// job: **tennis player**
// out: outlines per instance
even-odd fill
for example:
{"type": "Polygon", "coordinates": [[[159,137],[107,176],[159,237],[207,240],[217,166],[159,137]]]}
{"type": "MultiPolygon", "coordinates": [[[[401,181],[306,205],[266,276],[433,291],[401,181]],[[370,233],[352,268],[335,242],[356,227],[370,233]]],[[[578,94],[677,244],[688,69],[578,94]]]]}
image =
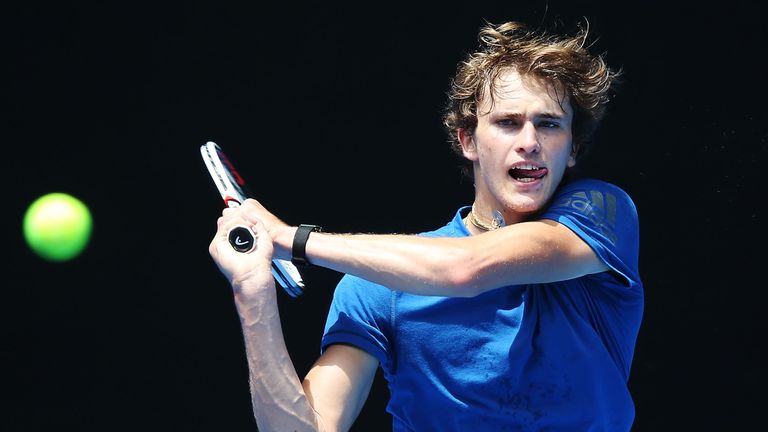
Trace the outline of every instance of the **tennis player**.
{"type": "Polygon", "coordinates": [[[520,23],[509,22],[499,25],[486,24],[479,32],[480,48],[460,63],[451,86],[443,120],[455,149],[466,161],[475,185],[475,201],[460,208],[444,226],[416,235],[331,234],[311,225],[289,226],[252,199],[239,208],[225,210],[210,246],[211,255],[232,286],[245,338],[254,413],[260,430],[350,430],[367,397],[377,369],[382,368],[390,390],[388,408],[396,431],[499,431],[503,430],[630,431],[636,411],[627,384],[643,310],[643,288],[638,269],[639,233],[637,210],[628,194],[618,186],[593,178],[571,176],[570,171],[588,148],[592,134],[602,118],[618,74],[607,66],[602,56],[589,53],[586,29],[567,36],[530,30],[520,23]],[[270,262],[273,257],[326,267],[346,274],[336,288],[322,339],[320,356],[303,381],[298,377],[283,341],[270,262]],[[243,224],[252,227],[257,237],[257,249],[247,255],[233,251],[226,239],[229,228],[243,224]]]}

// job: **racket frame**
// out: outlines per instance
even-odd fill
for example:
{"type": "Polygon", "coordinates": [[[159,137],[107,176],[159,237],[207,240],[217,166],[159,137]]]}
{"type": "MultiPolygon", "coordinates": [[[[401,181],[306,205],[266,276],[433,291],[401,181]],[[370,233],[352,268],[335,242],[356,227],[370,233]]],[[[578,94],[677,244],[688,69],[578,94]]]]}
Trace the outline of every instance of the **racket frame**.
{"type": "MultiPolygon", "coordinates": [[[[226,207],[233,208],[240,206],[246,199],[252,196],[249,191],[244,180],[226,155],[221,149],[219,145],[212,141],[208,141],[199,148],[206,167],[223,200],[226,207]]],[[[272,273],[275,279],[290,297],[297,297],[304,293],[305,284],[296,266],[290,260],[272,259],[272,273]]]]}

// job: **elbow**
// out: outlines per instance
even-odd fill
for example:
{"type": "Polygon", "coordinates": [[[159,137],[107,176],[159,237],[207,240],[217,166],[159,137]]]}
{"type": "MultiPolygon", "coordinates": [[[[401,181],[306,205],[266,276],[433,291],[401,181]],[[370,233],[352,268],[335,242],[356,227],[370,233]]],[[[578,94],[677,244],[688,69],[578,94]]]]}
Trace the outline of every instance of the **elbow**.
{"type": "Polygon", "coordinates": [[[445,285],[453,297],[464,297],[468,298],[477,296],[483,292],[478,282],[480,280],[478,268],[473,264],[471,257],[461,257],[457,256],[454,260],[449,259],[442,275],[445,285]]]}
{"type": "Polygon", "coordinates": [[[477,279],[470,272],[464,271],[456,271],[454,275],[451,278],[449,285],[450,292],[454,293],[453,297],[460,297],[469,298],[474,297],[484,292],[477,283],[477,279]]]}

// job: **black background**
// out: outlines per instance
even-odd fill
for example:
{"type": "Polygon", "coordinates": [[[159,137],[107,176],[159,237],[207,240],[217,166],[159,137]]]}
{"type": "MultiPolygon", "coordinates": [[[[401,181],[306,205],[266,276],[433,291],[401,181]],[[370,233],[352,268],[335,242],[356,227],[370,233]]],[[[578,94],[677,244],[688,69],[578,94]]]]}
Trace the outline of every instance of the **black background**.
{"type": "MultiPolygon", "coordinates": [[[[743,430],[762,423],[766,401],[764,282],[759,278],[764,261],[763,165],[768,147],[765,78],[766,13],[759,2],[601,2],[539,1],[422,6],[410,3],[235,6],[221,1],[142,5],[135,2],[32,2],[2,8],[3,161],[4,277],[0,293],[1,431],[77,430],[254,430],[242,339],[229,288],[206,252],[221,209],[219,199],[199,156],[198,147],[209,139],[221,144],[266,206],[291,224],[315,223],[340,232],[416,232],[441,225],[472,198],[471,183],[460,177],[457,158],[449,151],[440,123],[440,109],[457,62],[476,46],[476,32],[484,21],[516,20],[567,30],[587,16],[597,52],[606,52],[609,65],[624,69],[624,81],[584,170],[623,187],[635,199],[641,219],[641,270],[646,286],[646,310],[629,383],[638,409],[634,430],[743,430]],[[26,207],[41,194],[57,191],[71,193],[90,205],[95,225],[91,243],[80,257],[63,264],[46,263],[26,248],[20,225],[26,207]]],[[[304,273],[310,290],[299,300],[279,294],[287,344],[302,377],[317,356],[325,315],[338,274],[317,267],[304,273]]],[[[391,421],[384,411],[387,388],[379,378],[354,430],[388,430],[391,421]]]]}

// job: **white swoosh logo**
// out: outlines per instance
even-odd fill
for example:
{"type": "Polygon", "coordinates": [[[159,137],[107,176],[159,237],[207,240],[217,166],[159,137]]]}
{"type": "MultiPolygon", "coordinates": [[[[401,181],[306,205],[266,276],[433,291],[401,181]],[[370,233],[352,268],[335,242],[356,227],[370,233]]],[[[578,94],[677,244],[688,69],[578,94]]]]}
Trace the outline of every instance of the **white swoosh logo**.
{"type": "Polygon", "coordinates": [[[235,244],[239,246],[245,245],[249,243],[249,241],[248,240],[244,241],[241,241],[239,236],[237,236],[235,240],[235,244]]]}

